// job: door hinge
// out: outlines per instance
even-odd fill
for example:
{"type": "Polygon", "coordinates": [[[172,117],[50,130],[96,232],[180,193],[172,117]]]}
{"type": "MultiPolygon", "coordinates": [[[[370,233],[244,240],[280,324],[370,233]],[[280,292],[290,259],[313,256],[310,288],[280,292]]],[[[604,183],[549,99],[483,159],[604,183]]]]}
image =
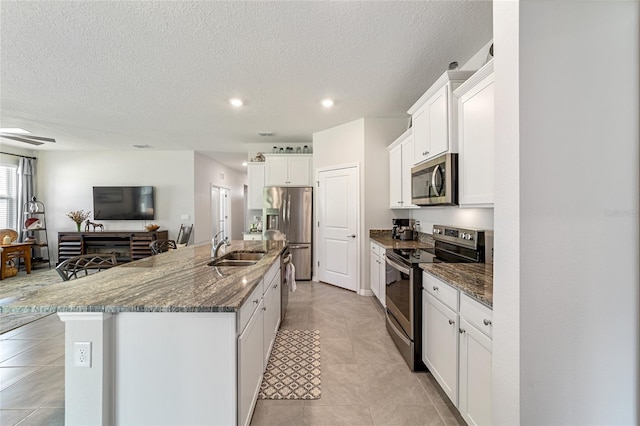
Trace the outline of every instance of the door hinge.
{"type": "Polygon", "coordinates": [[[317,182],[317,186],[320,187],[320,181],[318,180],[319,181],[315,181],[317,182]]]}
{"type": "Polygon", "coordinates": [[[317,226],[320,227],[320,223],[318,220],[317,226]]]}
{"type": "Polygon", "coordinates": [[[320,261],[318,261],[317,264],[318,268],[320,265],[320,261]]]}

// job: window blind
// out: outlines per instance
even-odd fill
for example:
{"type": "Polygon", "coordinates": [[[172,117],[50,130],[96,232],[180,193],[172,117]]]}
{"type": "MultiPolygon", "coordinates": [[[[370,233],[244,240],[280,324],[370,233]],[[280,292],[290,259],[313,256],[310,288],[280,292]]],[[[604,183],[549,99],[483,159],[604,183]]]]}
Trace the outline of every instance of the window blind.
{"type": "Polygon", "coordinates": [[[17,225],[17,167],[9,165],[0,165],[0,229],[8,228],[18,230],[17,225]]]}

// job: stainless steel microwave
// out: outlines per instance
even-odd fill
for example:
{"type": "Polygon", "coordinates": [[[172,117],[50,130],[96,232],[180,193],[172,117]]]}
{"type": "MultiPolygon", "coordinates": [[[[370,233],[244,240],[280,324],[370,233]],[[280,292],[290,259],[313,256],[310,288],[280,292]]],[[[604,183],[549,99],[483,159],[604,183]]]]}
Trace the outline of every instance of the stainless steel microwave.
{"type": "Polygon", "coordinates": [[[458,196],[457,192],[458,154],[452,153],[448,153],[415,166],[411,170],[411,182],[412,204],[423,206],[444,205],[458,205],[458,196]]]}

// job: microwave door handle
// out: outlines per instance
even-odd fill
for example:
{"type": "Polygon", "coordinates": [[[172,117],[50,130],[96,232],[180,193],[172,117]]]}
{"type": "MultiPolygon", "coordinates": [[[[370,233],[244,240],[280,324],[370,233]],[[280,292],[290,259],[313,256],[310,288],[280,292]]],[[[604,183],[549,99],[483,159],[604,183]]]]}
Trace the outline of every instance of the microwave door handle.
{"type": "Polygon", "coordinates": [[[431,185],[432,189],[436,196],[440,196],[440,192],[437,187],[436,181],[436,177],[439,176],[440,172],[440,165],[436,165],[436,166],[433,171],[431,177],[431,185]]]}

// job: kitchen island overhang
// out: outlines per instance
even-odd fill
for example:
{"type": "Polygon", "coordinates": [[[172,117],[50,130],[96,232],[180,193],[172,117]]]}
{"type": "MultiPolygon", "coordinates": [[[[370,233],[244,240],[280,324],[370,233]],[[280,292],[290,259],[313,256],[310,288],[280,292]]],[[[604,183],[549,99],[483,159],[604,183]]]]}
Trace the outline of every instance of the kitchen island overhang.
{"type": "Polygon", "coordinates": [[[226,251],[264,251],[266,255],[253,266],[216,268],[207,265],[211,259],[211,244],[206,244],[188,247],[134,262],[77,280],[56,284],[4,307],[2,311],[23,312],[56,312],[65,323],[65,425],[168,424],[198,424],[223,425],[238,424],[238,340],[244,321],[240,320],[242,308],[250,297],[263,294],[261,285],[266,275],[278,270],[284,243],[279,241],[233,241],[226,251]],[[76,366],[76,342],[91,342],[90,368],[76,366]]]}

